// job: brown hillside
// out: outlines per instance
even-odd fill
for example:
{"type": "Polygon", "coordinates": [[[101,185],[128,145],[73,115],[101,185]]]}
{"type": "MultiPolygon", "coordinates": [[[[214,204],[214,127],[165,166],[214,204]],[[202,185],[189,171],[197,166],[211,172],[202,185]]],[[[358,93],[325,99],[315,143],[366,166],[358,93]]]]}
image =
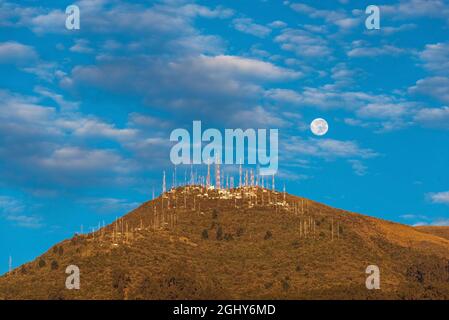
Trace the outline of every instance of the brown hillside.
{"type": "Polygon", "coordinates": [[[449,240],[414,228],[337,209],[299,197],[284,194],[260,188],[245,188],[219,192],[198,187],[184,187],[173,190],[154,200],[147,202],[110,225],[91,234],[75,236],[56,245],[40,257],[0,277],[0,299],[254,299],[413,299],[418,298],[449,299],[449,240]],[[81,290],[67,290],[65,286],[65,268],[73,263],[81,269],[81,290]],[[372,264],[379,266],[381,274],[381,290],[366,290],[366,267],[372,264]]]}
{"type": "Polygon", "coordinates": [[[420,226],[415,228],[420,231],[438,236],[449,240],[449,227],[447,226],[420,226]]]}

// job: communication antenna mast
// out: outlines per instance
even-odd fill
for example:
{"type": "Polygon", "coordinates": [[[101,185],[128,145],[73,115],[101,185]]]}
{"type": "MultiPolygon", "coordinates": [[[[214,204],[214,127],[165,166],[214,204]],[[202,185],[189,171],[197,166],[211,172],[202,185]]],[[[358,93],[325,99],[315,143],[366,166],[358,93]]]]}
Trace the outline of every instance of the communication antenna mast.
{"type": "Polygon", "coordinates": [[[283,201],[285,205],[286,202],[286,189],[285,184],[284,182],[283,191],[283,201]]]}
{"type": "Polygon", "coordinates": [[[251,182],[251,187],[255,186],[254,185],[254,175],[253,170],[252,168],[250,172],[250,177],[251,181],[250,184],[251,182]]]}
{"type": "Polygon", "coordinates": [[[165,171],[163,171],[163,177],[162,188],[162,192],[165,193],[166,191],[166,180],[165,171]]]}
{"type": "Polygon", "coordinates": [[[220,178],[221,180],[220,171],[220,162],[219,155],[217,155],[216,160],[215,166],[216,170],[216,178],[215,176],[216,182],[216,188],[219,189],[221,188],[221,183],[220,178]]]}
{"type": "Polygon", "coordinates": [[[178,187],[177,186],[177,168],[175,164],[174,171],[174,188],[178,187]]]}
{"type": "Polygon", "coordinates": [[[208,159],[207,167],[207,171],[206,186],[208,189],[210,186],[210,160],[208,159]]]}
{"type": "Polygon", "coordinates": [[[10,254],[9,259],[9,263],[8,268],[10,274],[12,270],[12,257],[10,254]]]}
{"type": "Polygon", "coordinates": [[[242,186],[242,163],[240,159],[239,174],[239,188],[243,187],[242,186]]]}

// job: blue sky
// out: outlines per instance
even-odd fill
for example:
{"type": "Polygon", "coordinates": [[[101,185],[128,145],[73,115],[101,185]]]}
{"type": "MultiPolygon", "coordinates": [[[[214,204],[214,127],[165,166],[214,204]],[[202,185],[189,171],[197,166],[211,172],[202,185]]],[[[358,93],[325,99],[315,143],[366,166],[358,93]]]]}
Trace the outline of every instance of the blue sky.
{"type": "MultiPolygon", "coordinates": [[[[191,128],[193,120],[201,120],[204,128],[279,128],[279,187],[285,182],[288,192],[341,208],[407,224],[449,224],[449,133],[449,3],[440,0],[382,1],[256,1],[134,1],[130,4],[120,0],[48,1],[0,1],[0,273],[7,271],[9,254],[15,267],[32,259],[60,240],[70,237],[83,226],[85,232],[103,222],[108,223],[152,197],[152,188],[160,192],[162,170],[171,171],[169,133],[176,128],[191,128]],[[65,30],[65,7],[71,4],[79,5],[81,13],[81,29],[65,30]],[[366,30],[365,7],[375,4],[381,8],[381,30],[366,30]],[[326,118],[331,129],[324,137],[316,137],[309,131],[309,122],[318,117],[326,118]]],[[[178,168],[178,180],[184,180],[184,168],[178,168]]]]}

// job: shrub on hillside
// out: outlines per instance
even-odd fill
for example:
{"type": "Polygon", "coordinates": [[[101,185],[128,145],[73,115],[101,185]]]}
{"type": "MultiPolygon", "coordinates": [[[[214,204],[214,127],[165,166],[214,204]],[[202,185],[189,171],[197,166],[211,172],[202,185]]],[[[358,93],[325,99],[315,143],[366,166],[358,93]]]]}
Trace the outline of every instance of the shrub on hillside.
{"type": "Polygon", "coordinates": [[[45,260],[41,258],[38,263],[38,265],[41,269],[42,268],[46,266],[46,264],[45,260]]]}
{"type": "Polygon", "coordinates": [[[221,226],[220,225],[217,229],[216,234],[216,240],[222,240],[223,238],[223,231],[221,226]]]}
{"type": "Polygon", "coordinates": [[[202,239],[207,239],[209,238],[208,231],[209,230],[205,229],[203,230],[201,235],[202,239]]]}
{"type": "Polygon", "coordinates": [[[283,290],[285,291],[289,291],[288,290],[290,287],[290,285],[288,281],[289,279],[286,277],[285,279],[281,280],[283,290]]]}
{"type": "Polygon", "coordinates": [[[272,234],[271,231],[267,231],[264,237],[264,240],[268,240],[272,238],[272,234]]]}
{"type": "Polygon", "coordinates": [[[59,266],[57,261],[55,260],[54,259],[51,263],[51,269],[54,270],[58,269],[59,266]]]}
{"type": "Polygon", "coordinates": [[[292,247],[296,249],[300,247],[300,242],[297,240],[295,240],[291,243],[292,247]]]}
{"type": "Polygon", "coordinates": [[[22,265],[20,269],[20,273],[22,274],[26,274],[27,273],[27,269],[26,269],[25,265],[22,265]]]}
{"type": "Polygon", "coordinates": [[[124,270],[118,269],[114,269],[112,273],[112,287],[116,289],[119,300],[124,298],[124,291],[130,281],[130,279],[127,275],[124,270]]]}
{"type": "Polygon", "coordinates": [[[224,236],[224,240],[229,241],[233,240],[233,235],[229,233],[226,233],[224,236]]]}

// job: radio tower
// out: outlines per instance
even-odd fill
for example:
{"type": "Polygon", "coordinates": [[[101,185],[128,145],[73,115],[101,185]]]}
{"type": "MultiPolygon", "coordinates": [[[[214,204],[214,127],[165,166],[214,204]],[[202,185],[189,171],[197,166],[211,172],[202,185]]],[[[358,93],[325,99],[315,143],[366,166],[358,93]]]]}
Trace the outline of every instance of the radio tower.
{"type": "Polygon", "coordinates": [[[275,177],[273,173],[272,178],[272,190],[275,191],[275,177]]]}
{"type": "Polygon", "coordinates": [[[243,187],[242,186],[242,165],[240,161],[239,174],[239,188],[243,187]]]}
{"type": "Polygon", "coordinates": [[[173,181],[174,187],[176,190],[177,184],[177,168],[175,164],[174,168],[174,172],[173,181]]]}
{"type": "Polygon", "coordinates": [[[259,166],[258,164],[256,170],[256,174],[255,183],[256,187],[260,185],[259,184],[260,180],[259,182],[260,176],[259,177],[260,170],[259,166]]]}
{"type": "Polygon", "coordinates": [[[8,264],[9,269],[9,273],[11,273],[12,269],[12,258],[13,257],[9,256],[9,266],[8,264]]]}
{"type": "Polygon", "coordinates": [[[210,160],[208,160],[207,169],[206,187],[209,188],[210,186],[210,160]]]}
{"type": "Polygon", "coordinates": [[[220,162],[218,154],[217,156],[215,166],[215,172],[216,178],[215,176],[216,182],[216,188],[219,189],[221,188],[220,177],[221,179],[220,172],[220,162]]]}
{"type": "Polygon", "coordinates": [[[162,192],[165,193],[166,191],[166,182],[165,169],[163,172],[163,177],[162,188],[162,192]]]}
{"type": "Polygon", "coordinates": [[[284,182],[283,191],[283,201],[285,205],[286,202],[286,189],[285,184],[284,182]]]}

